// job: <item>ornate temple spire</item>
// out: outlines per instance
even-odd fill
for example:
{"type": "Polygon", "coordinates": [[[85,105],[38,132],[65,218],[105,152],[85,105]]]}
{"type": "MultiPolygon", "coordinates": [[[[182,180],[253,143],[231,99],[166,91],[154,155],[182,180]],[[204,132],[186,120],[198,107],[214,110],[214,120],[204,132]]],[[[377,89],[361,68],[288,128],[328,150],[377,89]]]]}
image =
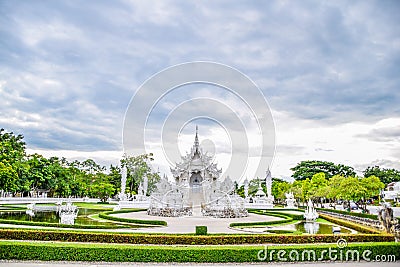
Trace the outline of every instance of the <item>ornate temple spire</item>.
{"type": "Polygon", "coordinates": [[[198,127],[196,124],[196,128],[195,141],[194,143],[195,151],[198,152],[199,148],[198,132],[198,127]]]}

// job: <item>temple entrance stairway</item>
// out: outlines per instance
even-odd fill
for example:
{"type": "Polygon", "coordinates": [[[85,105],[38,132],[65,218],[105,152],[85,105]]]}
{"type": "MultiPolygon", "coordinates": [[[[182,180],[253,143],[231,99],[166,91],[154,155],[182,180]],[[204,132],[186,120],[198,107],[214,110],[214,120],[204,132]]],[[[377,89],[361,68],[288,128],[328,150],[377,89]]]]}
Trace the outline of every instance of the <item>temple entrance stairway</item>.
{"type": "Polygon", "coordinates": [[[201,204],[204,203],[204,198],[203,194],[202,189],[201,187],[192,187],[190,194],[190,199],[192,203],[193,211],[193,216],[199,217],[197,216],[202,216],[201,209],[201,204]]]}

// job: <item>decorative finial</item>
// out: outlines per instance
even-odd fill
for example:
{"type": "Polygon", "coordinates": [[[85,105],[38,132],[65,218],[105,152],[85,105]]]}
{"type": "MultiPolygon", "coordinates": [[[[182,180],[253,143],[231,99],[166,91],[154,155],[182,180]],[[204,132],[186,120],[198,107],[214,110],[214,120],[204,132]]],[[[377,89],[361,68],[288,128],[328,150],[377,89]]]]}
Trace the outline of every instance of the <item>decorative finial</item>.
{"type": "Polygon", "coordinates": [[[195,141],[195,145],[194,143],[196,151],[198,151],[199,146],[198,133],[198,127],[196,124],[196,130],[195,141]]]}

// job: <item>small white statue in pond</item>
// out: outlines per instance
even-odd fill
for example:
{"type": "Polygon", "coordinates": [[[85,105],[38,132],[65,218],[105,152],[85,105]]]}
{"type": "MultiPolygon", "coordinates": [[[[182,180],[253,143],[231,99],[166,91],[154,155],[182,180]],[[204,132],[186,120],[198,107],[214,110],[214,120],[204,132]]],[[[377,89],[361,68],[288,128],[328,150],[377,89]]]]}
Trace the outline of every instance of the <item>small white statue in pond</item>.
{"type": "Polygon", "coordinates": [[[311,200],[312,199],[309,199],[308,204],[306,210],[304,214],[304,219],[305,217],[306,221],[315,221],[319,216],[314,207],[313,208],[313,204],[311,200]]]}

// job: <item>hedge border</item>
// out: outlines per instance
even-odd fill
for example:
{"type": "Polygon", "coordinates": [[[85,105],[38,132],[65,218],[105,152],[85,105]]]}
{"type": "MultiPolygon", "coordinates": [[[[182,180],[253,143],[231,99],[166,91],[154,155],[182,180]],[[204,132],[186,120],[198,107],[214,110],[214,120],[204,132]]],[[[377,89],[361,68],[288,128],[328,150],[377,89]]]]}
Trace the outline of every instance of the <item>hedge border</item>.
{"type": "Polygon", "coordinates": [[[109,220],[114,221],[129,223],[140,224],[160,226],[167,226],[167,222],[159,220],[144,220],[136,219],[122,218],[111,216],[109,215],[112,214],[127,213],[134,212],[143,211],[143,209],[127,209],[123,210],[115,211],[110,211],[102,212],[98,215],[100,218],[109,220]]]}
{"type": "Polygon", "coordinates": [[[276,217],[285,218],[282,220],[270,221],[252,222],[236,223],[232,223],[231,222],[230,227],[243,227],[267,225],[273,225],[292,222],[292,221],[297,220],[301,220],[303,219],[303,215],[292,214],[288,213],[264,211],[260,210],[249,210],[250,213],[252,213],[260,215],[272,216],[276,217]]]}
{"type": "Polygon", "coordinates": [[[28,221],[10,220],[4,219],[0,219],[0,223],[5,224],[19,225],[36,226],[50,227],[61,228],[66,228],[87,229],[113,229],[124,228],[128,228],[128,226],[120,225],[100,225],[102,224],[94,225],[87,225],[79,224],[69,225],[57,223],[42,222],[28,221]]]}
{"type": "Polygon", "coordinates": [[[326,220],[334,223],[340,225],[350,228],[362,233],[371,234],[376,234],[383,233],[383,232],[376,229],[372,228],[356,223],[341,219],[337,218],[325,214],[321,214],[320,212],[319,217],[325,219],[327,219],[326,220]]]}
{"type": "Polygon", "coordinates": [[[108,233],[104,232],[100,233],[95,232],[75,231],[63,231],[12,229],[0,229],[0,239],[9,240],[24,240],[47,241],[78,242],[100,243],[141,244],[168,245],[229,245],[252,244],[291,244],[314,243],[335,243],[339,238],[344,238],[349,242],[392,242],[395,240],[393,235],[383,234],[345,234],[335,235],[331,234],[317,235],[312,235],[302,234],[304,235],[289,234],[285,235],[279,234],[238,234],[220,235],[216,234],[208,235],[180,234],[154,234],[132,233],[108,233]]]}
{"type": "MultiPolygon", "coordinates": [[[[134,246],[122,245],[98,244],[45,243],[31,242],[20,242],[0,241],[0,259],[5,260],[31,260],[54,261],[87,261],[96,262],[100,261],[113,262],[205,262],[213,263],[242,262],[264,262],[260,257],[266,248],[262,246],[197,246],[193,247],[151,246],[134,246]]],[[[281,250],[285,251],[286,258],[290,251],[295,250],[301,254],[312,249],[316,254],[315,259],[322,260],[329,260],[329,253],[323,253],[333,248],[340,254],[346,255],[346,252],[350,250],[357,250],[361,256],[365,250],[373,252],[368,256],[372,259],[378,255],[393,255],[397,261],[400,257],[400,243],[368,243],[366,244],[350,244],[344,248],[339,248],[332,244],[291,246],[272,246],[268,247],[268,255],[272,258],[266,257],[265,262],[278,261],[278,253],[272,254],[272,249],[276,251],[281,250]]],[[[312,261],[309,257],[307,261],[312,261]]]]}
{"type": "Polygon", "coordinates": [[[316,210],[331,212],[339,214],[355,216],[355,217],[366,218],[377,220],[378,220],[378,216],[377,215],[361,213],[351,212],[340,210],[331,209],[321,208],[316,208],[316,210]]]}

